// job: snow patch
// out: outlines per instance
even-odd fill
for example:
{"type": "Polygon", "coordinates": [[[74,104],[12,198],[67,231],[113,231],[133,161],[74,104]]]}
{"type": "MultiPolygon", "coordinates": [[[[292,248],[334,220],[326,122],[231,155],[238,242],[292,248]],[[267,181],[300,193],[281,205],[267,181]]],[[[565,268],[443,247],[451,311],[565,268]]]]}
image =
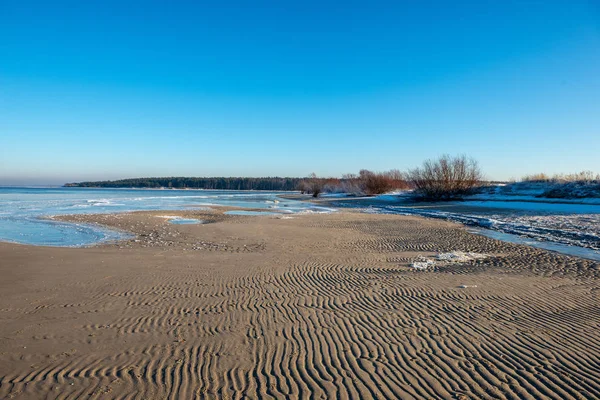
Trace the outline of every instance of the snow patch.
{"type": "Polygon", "coordinates": [[[489,255],[469,252],[453,251],[455,252],[443,253],[437,255],[437,260],[450,263],[457,262],[468,262],[474,260],[485,259],[489,255]]]}
{"type": "Polygon", "coordinates": [[[430,259],[422,256],[418,256],[416,261],[411,264],[411,267],[417,270],[427,270],[427,269],[435,266],[436,262],[444,264],[458,263],[469,262],[475,260],[483,259],[489,257],[488,255],[484,254],[456,251],[451,252],[438,254],[435,260],[430,259]]]}
{"type": "Polygon", "coordinates": [[[435,267],[435,261],[421,256],[418,256],[418,261],[412,262],[411,267],[417,270],[425,270],[431,267],[435,267]]]}

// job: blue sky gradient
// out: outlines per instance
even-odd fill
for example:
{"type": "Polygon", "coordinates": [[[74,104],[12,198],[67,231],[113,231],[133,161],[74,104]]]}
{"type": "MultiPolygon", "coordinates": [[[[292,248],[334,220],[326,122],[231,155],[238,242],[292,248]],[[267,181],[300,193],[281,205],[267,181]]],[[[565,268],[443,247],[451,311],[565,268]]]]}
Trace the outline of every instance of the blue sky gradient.
{"type": "Polygon", "coordinates": [[[409,168],[437,155],[464,153],[477,159],[490,179],[506,179],[542,171],[550,173],[600,169],[600,3],[592,1],[410,1],[402,2],[252,1],[224,2],[26,1],[0,0],[0,184],[33,184],[148,176],[304,176],[314,171],[321,176],[335,176],[365,168],[376,170],[409,168]]]}

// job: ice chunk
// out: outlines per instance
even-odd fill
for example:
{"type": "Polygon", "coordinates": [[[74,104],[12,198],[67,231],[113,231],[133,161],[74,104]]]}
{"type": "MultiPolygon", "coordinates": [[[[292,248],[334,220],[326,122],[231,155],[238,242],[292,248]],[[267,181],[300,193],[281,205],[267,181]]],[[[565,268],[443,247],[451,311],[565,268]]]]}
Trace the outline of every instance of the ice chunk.
{"type": "Polygon", "coordinates": [[[435,266],[435,261],[433,260],[422,257],[419,257],[419,261],[416,261],[411,264],[411,267],[418,270],[425,270],[428,268],[435,266]]]}
{"type": "Polygon", "coordinates": [[[437,256],[438,261],[451,262],[466,262],[479,259],[483,259],[488,257],[488,255],[484,254],[456,251],[446,253],[442,253],[437,256]]]}

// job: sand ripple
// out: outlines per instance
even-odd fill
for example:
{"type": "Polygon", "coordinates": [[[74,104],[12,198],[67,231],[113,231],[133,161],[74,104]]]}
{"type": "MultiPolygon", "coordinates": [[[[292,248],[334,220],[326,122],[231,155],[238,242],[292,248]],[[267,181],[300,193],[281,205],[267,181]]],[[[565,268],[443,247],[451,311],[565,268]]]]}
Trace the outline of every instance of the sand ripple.
{"type": "MultiPolygon", "coordinates": [[[[135,399],[247,398],[534,399],[600,399],[600,324],[598,264],[472,235],[453,224],[410,217],[346,213],[326,216],[302,216],[293,220],[269,219],[225,219],[210,225],[175,226],[159,220],[147,229],[167,234],[179,233],[175,244],[163,250],[132,241],[129,248],[117,245],[91,249],[50,249],[0,245],[2,273],[23,264],[28,284],[17,290],[4,285],[0,308],[0,398],[112,398],[135,399]],[[449,251],[486,253],[488,258],[438,264],[430,271],[415,271],[409,266],[415,259],[449,251]],[[207,240],[237,249],[252,242],[266,244],[253,252],[190,250],[189,241],[207,240]]],[[[143,214],[128,217],[131,225],[145,220],[143,214]]],[[[26,281],[13,277],[12,287],[26,281]]]]}

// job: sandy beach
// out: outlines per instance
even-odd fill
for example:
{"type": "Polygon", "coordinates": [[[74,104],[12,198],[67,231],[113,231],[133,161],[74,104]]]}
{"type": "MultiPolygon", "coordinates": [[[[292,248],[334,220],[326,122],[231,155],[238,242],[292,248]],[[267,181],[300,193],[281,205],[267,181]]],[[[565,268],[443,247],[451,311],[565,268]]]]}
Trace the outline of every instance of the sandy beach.
{"type": "Polygon", "coordinates": [[[244,398],[561,399],[600,399],[600,352],[599,263],[469,234],[460,224],[398,215],[374,215],[348,211],[324,215],[264,216],[230,216],[217,209],[206,211],[141,212],[124,214],[68,216],[66,220],[97,223],[135,233],[135,237],[121,242],[86,248],[57,248],[0,243],[0,399],[36,399],[117,398],[138,399],[244,398]],[[436,260],[438,254],[455,251],[478,253],[483,257],[461,263],[436,260]],[[173,225],[163,215],[202,219],[206,224],[173,225]],[[437,262],[425,271],[414,270],[411,264],[427,258],[437,262]]]}

